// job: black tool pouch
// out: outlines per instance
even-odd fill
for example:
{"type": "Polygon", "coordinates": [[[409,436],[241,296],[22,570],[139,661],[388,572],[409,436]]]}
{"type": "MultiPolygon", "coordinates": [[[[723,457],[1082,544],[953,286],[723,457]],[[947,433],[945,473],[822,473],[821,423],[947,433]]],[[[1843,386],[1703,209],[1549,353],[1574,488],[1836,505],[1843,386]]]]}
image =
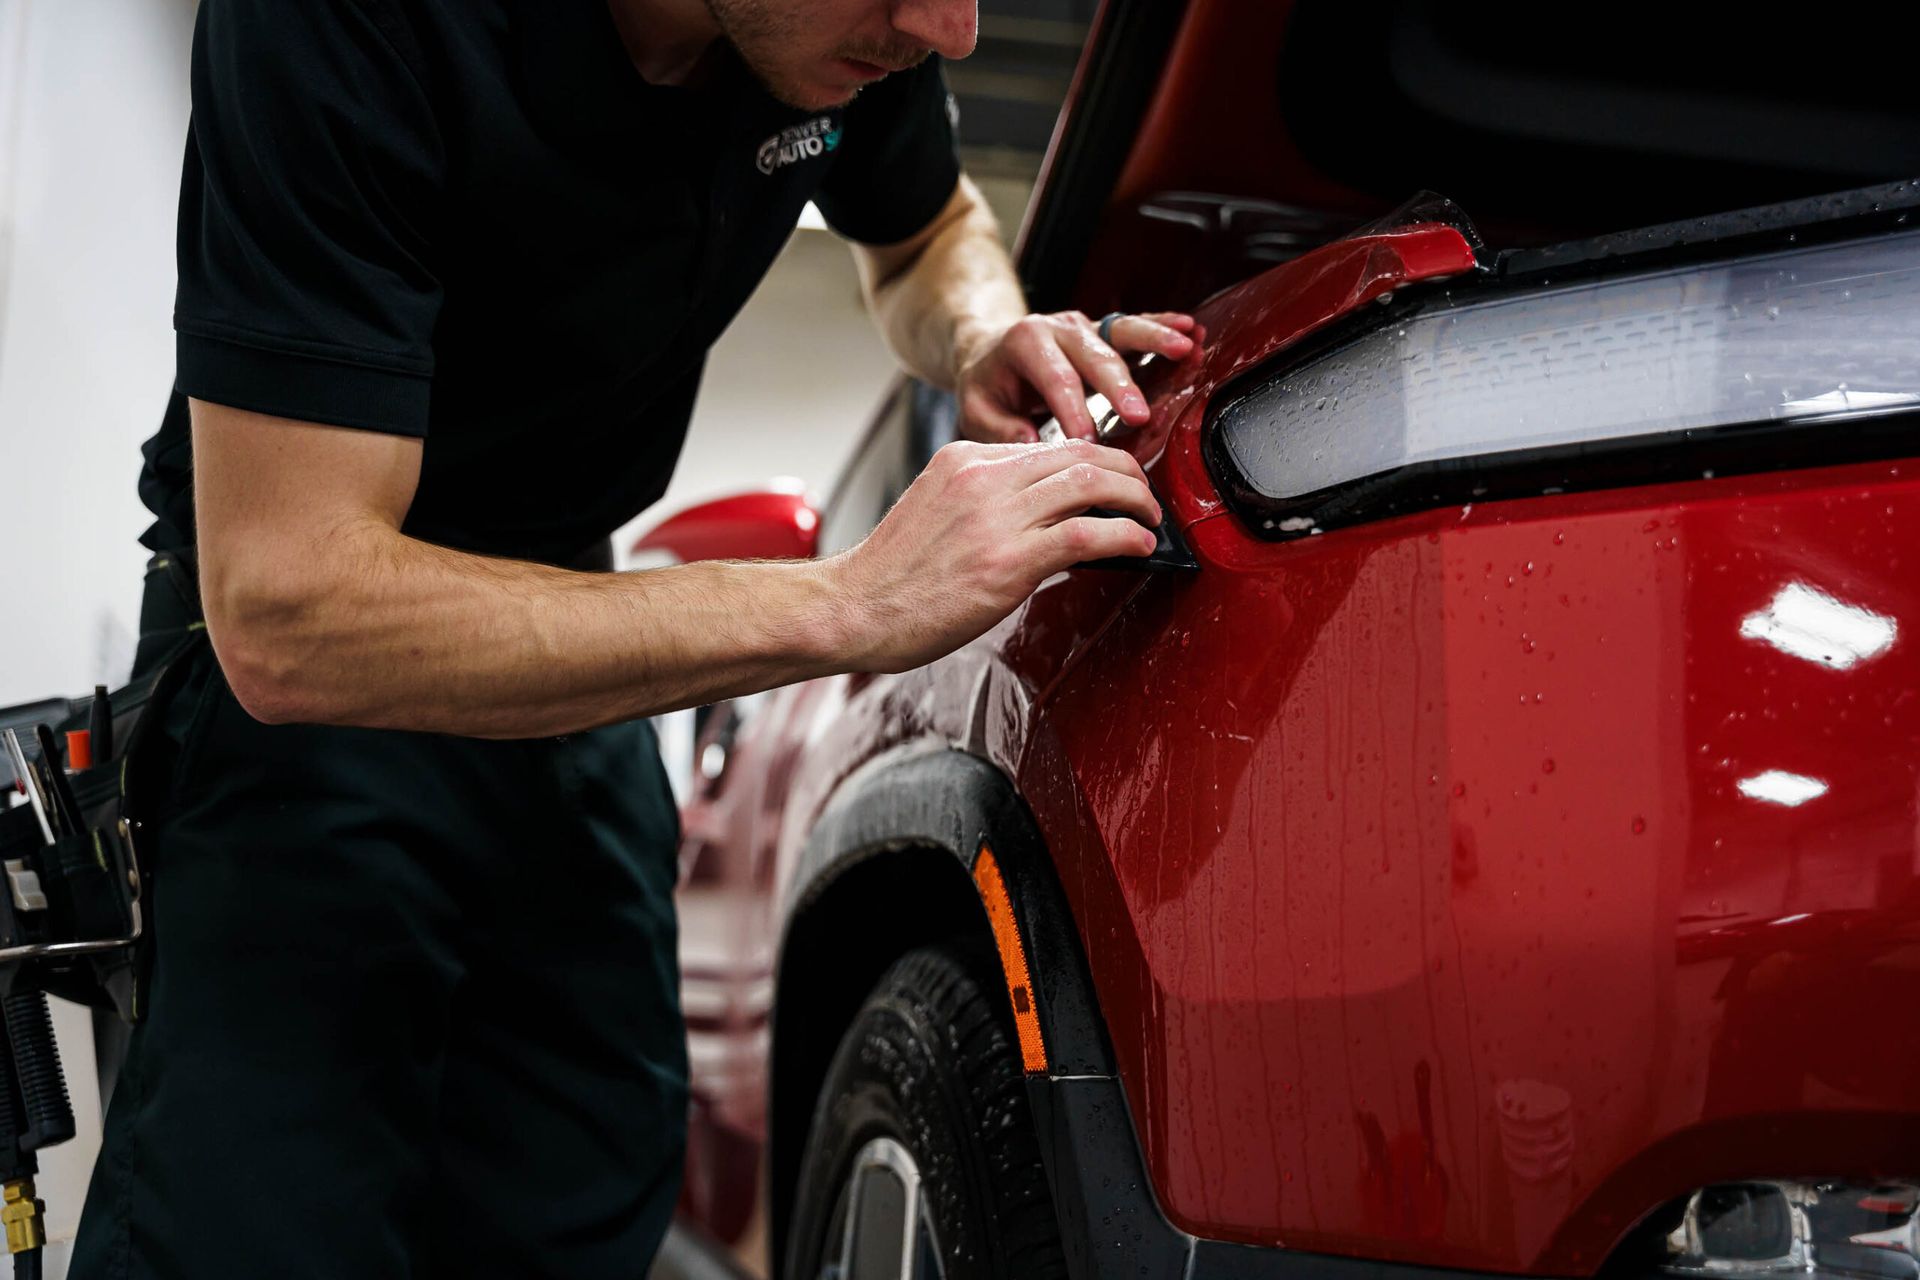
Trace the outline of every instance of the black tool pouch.
{"type": "MultiPolygon", "coordinates": [[[[170,754],[162,748],[164,710],[189,665],[188,658],[206,640],[203,627],[181,634],[170,651],[141,676],[110,695],[117,742],[125,745],[104,765],[67,775],[84,829],[48,844],[32,808],[23,804],[0,813],[0,995],[16,989],[36,989],[96,1008],[113,1010],[129,1022],[139,1017],[137,970],[143,963],[148,924],[143,913],[149,870],[141,864],[142,827],[156,811],[166,779],[149,777],[148,762],[170,754]]],[[[85,727],[76,702],[58,729],[85,727]]]]}

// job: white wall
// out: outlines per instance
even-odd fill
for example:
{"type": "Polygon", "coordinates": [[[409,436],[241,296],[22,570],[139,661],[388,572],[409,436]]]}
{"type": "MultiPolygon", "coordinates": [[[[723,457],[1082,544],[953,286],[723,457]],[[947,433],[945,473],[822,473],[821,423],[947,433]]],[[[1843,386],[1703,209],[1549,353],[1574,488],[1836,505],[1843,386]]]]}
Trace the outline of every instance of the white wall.
{"type": "MultiPolygon", "coordinates": [[[[878,406],[897,369],[864,311],[851,255],[846,246],[823,230],[798,231],[755,296],[713,349],[685,450],[667,495],[615,540],[622,554],[639,531],[695,502],[738,491],[779,475],[798,477],[823,496],[878,406]]],[[[971,170],[1007,239],[1018,229],[1034,178],[1027,161],[987,158],[989,167],[971,170]]]]}
{"type": "MultiPolygon", "coordinates": [[[[172,224],[187,111],[186,63],[193,9],[190,0],[0,0],[0,513],[0,705],[123,679],[131,656],[143,555],[135,540],[145,521],[133,489],[140,441],[156,426],[171,379],[172,224]]],[[[66,1008],[56,1016],[81,1133],[45,1158],[40,1185],[55,1239],[72,1237],[99,1131],[88,1028],[79,1012],[66,1008]]],[[[62,1250],[49,1255],[49,1276],[64,1272],[62,1250]]]]}
{"type": "Polygon", "coordinates": [[[189,0],[0,0],[0,29],[18,32],[18,45],[0,77],[0,225],[6,228],[0,291],[0,496],[10,553],[0,557],[0,704],[124,677],[135,627],[142,553],[135,540],[146,520],[133,492],[140,443],[155,427],[171,383],[172,216],[187,118],[186,62],[192,14],[189,0]]]}
{"type": "MultiPolygon", "coordinates": [[[[616,536],[616,550],[623,554],[640,531],[696,502],[750,488],[775,477],[799,477],[823,499],[898,371],[864,311],[851,253],[824,229],[797,232],[750,303],[717,343],[711,355],[685,449],[671,485],[661,501],[616,536]]],[[[1017,158],[987,156],[985,166],[970,163],[970,170],[1009,241],[1020,224],[1034,181],[1031,162],[1017,158]]]]}
{"type": "Polygon", "coordinates": [[[798,230],[749,304],[719,340],[710,356],[685,448],[671,484],[663,499],[615,538],[622,554],[638,531],[694,502],[756,487],[777,476],[798,477],[823,496],[881,399],[896,368],[865,314],[850,251],[825,231],[798,230]]]}

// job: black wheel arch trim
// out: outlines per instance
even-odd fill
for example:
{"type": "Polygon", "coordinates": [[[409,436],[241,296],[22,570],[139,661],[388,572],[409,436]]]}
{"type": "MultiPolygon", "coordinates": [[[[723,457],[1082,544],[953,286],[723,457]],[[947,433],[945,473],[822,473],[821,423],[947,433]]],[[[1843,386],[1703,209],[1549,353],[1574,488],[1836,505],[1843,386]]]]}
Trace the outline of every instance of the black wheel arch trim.
{"type": "MultiPolygon", "coordinates": [[[[1142,1148],[1100,1011],[1073,915],[1032,815],[1007,776],[988,761],[956,749],[934,749],[882,757],[845,782],[809,836],[787,896],[780,966],[784,970],[794,922],[841,876],[875,857],[908,849],[944,852],[969,872],[981,846],[994,850],[1018,921],[1049,1057],[1049,1074],[1028,1074],[1027,1091],[1061,1227],[1063,1251],[1073,1280],[1462,1280],[1466,1272],[1235,1244],[1196,1237],[1172,1224],[1154,1194],[1142,1148]]],[[[798,1152],[782,1152],[775,1123],[773,1248],[782,1250],[798,1152]]],[[[777,974],[773,1035],[777,1062],[781,1018],[777,974]]]]}
{"type": "MultiPolygon", "coordinates": [[[[1000,866],[1028,956],[1031,983],[1051,1069],[1066,1078],[1119,1080],[1072,915],[1030,813],[1007,776],[987,760],[956,749],[912,748],[871,761],[841,785],[811,831],[785,893],[773,1012],[770,1147],[771,1244],[773,1257],[784,1257],[787,1218],[798,1176],[805,1120],[797,1127],[783,1121],[780,1084],[783,1050],[796,1036],[783,1033],[782,983],[808,911],[845,879],[878,859],[907,850],[953,859],[948,865],[965,875],[974,906],[980,904],[969,875],[981,847],[991,848],[1000,866]]],[[[977,924],[982,937],[992,937],[985,910],[980,907],[977,924]]],[[[1058,1203],[1064,1203],[1051,1156],[1047,1165],[1058,1203]]],[[[1070,1261],[1075,1280],[1095,1274],[1070,1261]]],[[[1063,1239],[1084,1234],[1070,1228],[1063,1211],[1063,1239]]]]}
{"type": "Polygon", "coordinates": [[[880,854],[911,848],[946,851],[969,873],[981,847],[992,847],[1001,867],[1027,951],[1043,1035],[1055,1075],[1114,1074],[1113,1059],[1072,915],[1030,812],[1005,774],[987,760],[956,749],[934,749],[881,758],[843,784],[812,830],[786,894],[781,960],[784,966],[794,920],[805,915],[809,905],[851,867],[880,854]]]}

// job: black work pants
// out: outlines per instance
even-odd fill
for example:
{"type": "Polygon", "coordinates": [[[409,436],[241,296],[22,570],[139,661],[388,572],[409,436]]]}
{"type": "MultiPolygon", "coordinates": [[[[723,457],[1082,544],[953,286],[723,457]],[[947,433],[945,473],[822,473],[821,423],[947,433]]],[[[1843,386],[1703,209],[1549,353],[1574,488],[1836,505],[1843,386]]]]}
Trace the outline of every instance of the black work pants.
{"type": "MultiPolygon", "coordinates": [[[[432,734],[256,723],[234,699],[205,643],[166,714],[174,780],[168,809],[149,841],[154,929],[143,1011],[115,1087],[71,1273],[78,1280],[234,1277],[547,1277],[600,1280],[644,1275],[676,1199],[685,1129],[686,1061],[678,1003],[673,905],[678,820],[650,727],[640,722],[556,739],[485,741],[432,734]]],[[[163,649],[167,623],[186,623],[163,575],[149,575],[143,655],[163,649]]]]}

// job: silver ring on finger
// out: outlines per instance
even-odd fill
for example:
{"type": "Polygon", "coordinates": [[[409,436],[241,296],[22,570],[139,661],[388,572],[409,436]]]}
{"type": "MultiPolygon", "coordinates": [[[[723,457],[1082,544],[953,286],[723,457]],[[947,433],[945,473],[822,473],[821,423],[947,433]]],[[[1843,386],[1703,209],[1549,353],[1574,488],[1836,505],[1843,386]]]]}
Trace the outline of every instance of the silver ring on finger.
{"type": "Polygon", "coordinates": [[[1120,312],[1110,312],[1099,321],[1097,332],[1102,343],[1110,347],[1113,345],[1112,328],[1116,321],[1127,317],[1128,313],[1120,312]]]}

